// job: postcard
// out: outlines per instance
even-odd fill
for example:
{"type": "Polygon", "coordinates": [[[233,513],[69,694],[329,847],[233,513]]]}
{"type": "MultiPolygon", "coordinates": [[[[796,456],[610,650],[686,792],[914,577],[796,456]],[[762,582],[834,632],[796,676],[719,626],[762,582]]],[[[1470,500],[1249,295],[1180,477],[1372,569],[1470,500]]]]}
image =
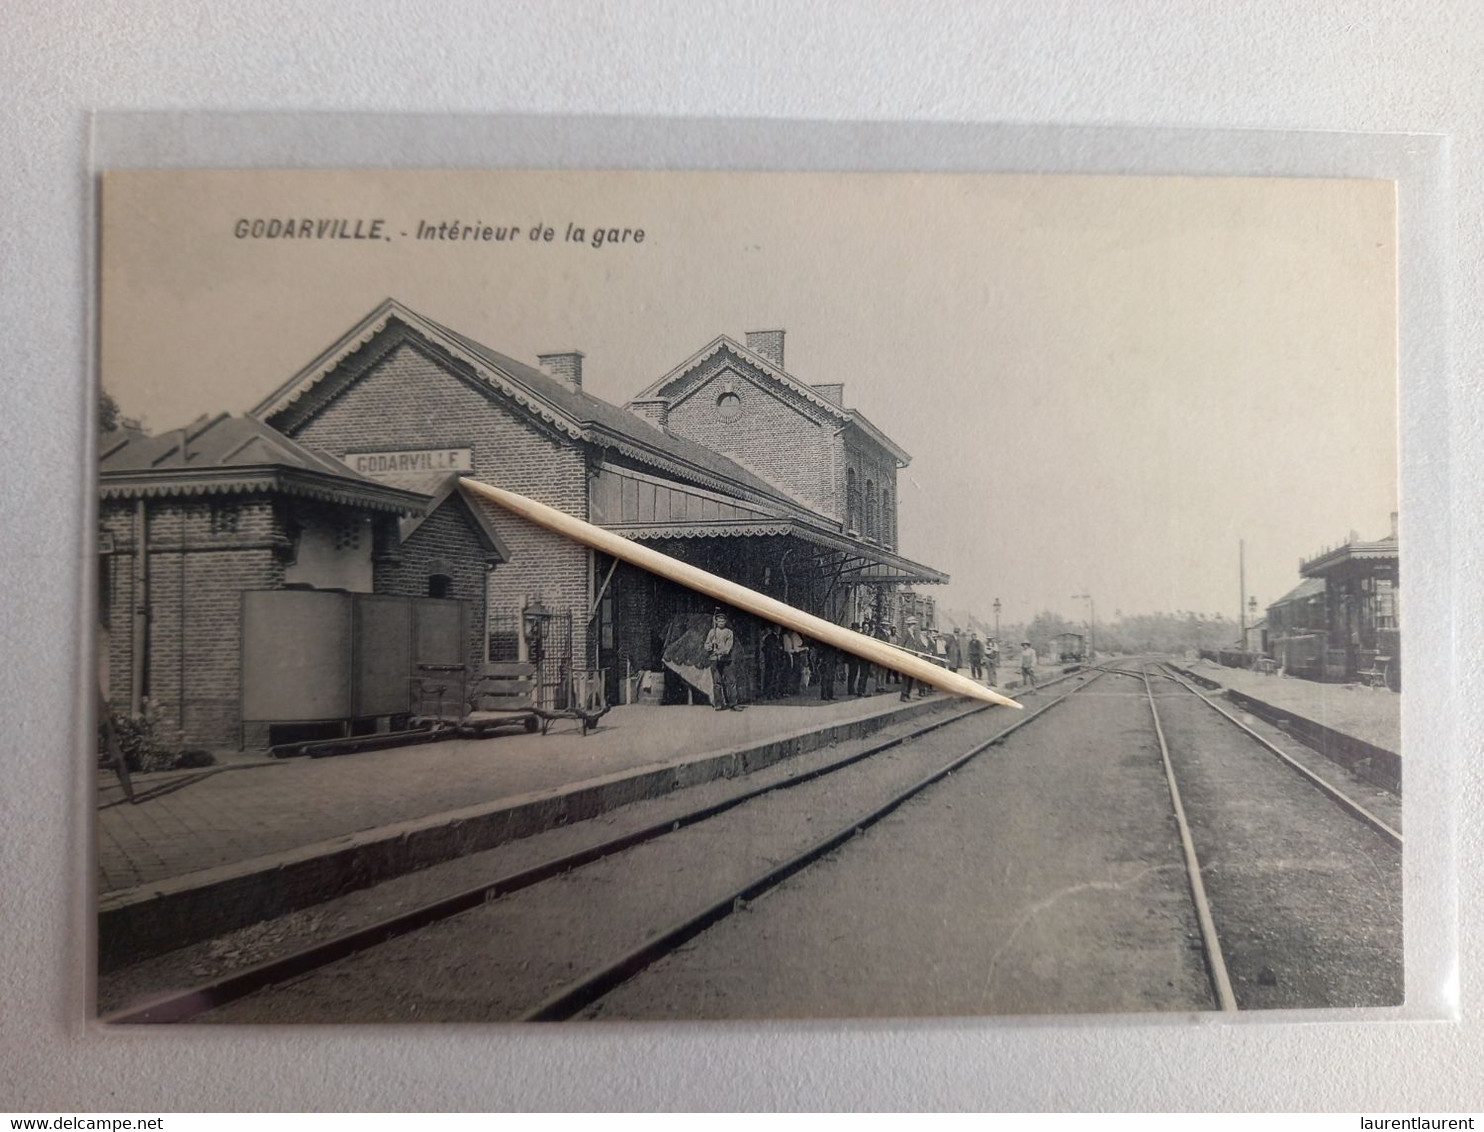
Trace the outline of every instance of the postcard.
{"type": "Polygon", "coordinates": [[[798,1019],[1188,1013],[1397,1007],[1404,1001],[1400,706],[1404,661],[1398,572],[1396,184],[1384,180],[972,174],[566,171],[109,170],[101,180],[96,570],[98,1014],[119,1023],[798,1019]],[[510,491],[1016,699],[1022,711],[965,698],[531,523],[481,489],[510,491]]]}

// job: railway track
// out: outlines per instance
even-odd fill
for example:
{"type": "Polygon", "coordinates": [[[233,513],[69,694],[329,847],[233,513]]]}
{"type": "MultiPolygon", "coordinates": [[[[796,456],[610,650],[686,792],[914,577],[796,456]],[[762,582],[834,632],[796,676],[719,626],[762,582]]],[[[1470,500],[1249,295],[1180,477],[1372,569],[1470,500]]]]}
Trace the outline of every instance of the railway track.
{"type": "MultiPolygon", "coordinates": [[[[230,973],[203,984],[107,1015],[103,1020],[110,1024],[144,1024],[188,1021],[243,998],[303,978],[323,968],[483,906],[711,820],[747,804],[836,775],[867,760],[990,711],[994,705],[978,704],[835,760],[764,785],[743,790],[588,847],[556,857],[265,962],[230,973]]],[[[828,853],[1099,678],[1105,670],[1091,667],[1040,684],[1037,693],[1072,682],[1072,688],[1030,711],[835,830],[658,931],[640,945],[594,967],[523,1013],[522,1020],[558,1020],[567,1018],[660,958],[828,853]]]]}
{"type": "MultiPolygon", "coordinates": [[[[1400,993],[1399,830],[1274,746],[1178,676],[1150,663],[1119,661],[1064,677],[1037,690],[1054,696],[992,734],[960,735],[990,708],[978,704],[780,779],[747,787],[623,833],[276,959],[107,1018],[112,1024],[182,1021],[201,1016],[275,1021],[336,1014],[320,1002],[360,1003],[410,973],[409,999],[434,1015],[451,1005],[440,987],[417,981],[418,966],[472,967],[479,973],[451,1012],[458,1017],[553,1021],[600,1013],[645,983],[634,978],[767,893],[821,861],[915,797],[964,810],[960,793],[927,790],[1107,674],[1120,678],[1113,694],[1146,700],[1179,834],[1141,876],[1171,867],[1169,885],[1179,886],[1179,854],[1195,912],[1189,998],[1162,991],[1161,1008],[1240,1010],[1287,1005],[1389,1005],[1400,993]],[[553,950],[566,965],[530,951],[529,918],[553,917],[577,928],[553,950]],[[739,844],[745,859],[728,873],[685,875],[686,854],[732,853],[739,844]],[[1368,909],[1342,874],[1367,854],[1383,898],[1368,909]],[[1397,937],[1369,936],[1352,925],[1369,917],[1386,925],[1394,870],[1397,937]],[[591,898],[630,900],[635,904],[620,930],[591,898]],[[781,807],[830,823],[826,828],[767,821],[781,807]],[[900,747],[894,769],[864,765],[900,747]],[[376,950],[405,936],[412,945],[382,955],[376,950]],[[459,916],[490,904],[496,920],[459,916]],[[1248,806],[1241,796],[1249,785],[1267,799],[1248,806]],[[1201,985],[1202,963],[1209,979],[1211,999],[1201,985]],[[1276,866],[1261,862],[1278,845],[1276,866]],[[1366,983],[1369,966],[1387,969],[1366,983]],[[1357,837],[1378,843],[1356,848],[1357,837]]],[[[1168,886],[1168,907],[1181,907],[1181,889],[1168,886]]],[[[1153,830],[1158,803],[1149,803],[1144,828],[1153,830]]],[[[1034,758],[1019,763],[1023,773],[1034,773],[1034,758]]],[[[1089,890],[1108,889],[1108,881],[1092,879],[1089,890]]],[[[1142,794],[1161,779],[1157,767],[1142,794]]]]}
{"type": "MultiPolygon", "coordinates": [[[[1217,806],[1212,798],[1201,804],[1211,811],[1204,822],[1193,822],[1188,815],[1176,762],[1192,760],[1191,752],[1172,752],[1147,665],[1140,664],[1136,673],[1124,667],[1111,670],[1142,679],[1178,829],[1191,897],[1196,912],[1209,980],[1219,1009],[1228,1013],[1257,1006],[1315,1004],[1274,1002],[1272,991],[1282,980],[1271,964],[1288,959],[1292,967],[1306,958],[1319,958],[1312,948],[1286,953],[1280,941],[1289,937],[1317,935],[1310,922],[1259,927],[1252,919],[1255,885],[1237,869],[1228,870],[1237,878],[1225,893],[1232,906],[1224,914],[1220,897],[1213,904],[1206,881],[1211,857],[1252,856],[1253,845],[1269,842],[1286,846],[1283,852],[1298,855],[1289,847],[1301,837],[1281,828],[1284,819],[1276,807],[1270,829],[1239,832],[1230,842],[1219,824],[1238,811],[1233,805],[1217,806]],[[1246,939],[1279,940],[1278,946],[1245,947],[1243,977],[1234,980],[1223,943],[1222,922],[1228,932],[1241,931],[1246,939]],[[1203,867],[1201,852],[1210,853],[1203,867]]],[[[1203,705],[1249,741],[1245,748],[1298,777],[1290,780],[1299,795],[1328,803],[1328,812],[1341,811],[1372,834],[1394,857],[1398,904],[1402,834],[1360,802],[1309,769],[1218,704],[1182,676],[1162,666],[1154,673],[1187,694],[1184,701],[1203,705]]],[[[1342,990],[1328,1006],[1393,1005],[1401,1001],[1399,907],[1394,911],[1398,935],[1393,949],[1374,947],[1372,930],[1386,931],[1384,918],[1374,917],[1371,905],[1324,883],[1314,885],[1316,902],[1306,907],[1307,917],[1337,925],[1321,946],[1333,948],[1337,968],[1351,967],[1350,954],[1388,954],[1397,968],[1387,990],[1371,991],[1376,1001],[1364,1001],[1342,990]],[[1383,920],[1372,928],[1367,918],[1383,920]]],[[[1302,983],[1309,972],[1293,971],[1286,982],[1302,983]]],[[[1250,861],[1240,862],[1250,873],[1250,861]]],[[[1377,880],[1386,879],[1378,868],[1377,880]]]]}

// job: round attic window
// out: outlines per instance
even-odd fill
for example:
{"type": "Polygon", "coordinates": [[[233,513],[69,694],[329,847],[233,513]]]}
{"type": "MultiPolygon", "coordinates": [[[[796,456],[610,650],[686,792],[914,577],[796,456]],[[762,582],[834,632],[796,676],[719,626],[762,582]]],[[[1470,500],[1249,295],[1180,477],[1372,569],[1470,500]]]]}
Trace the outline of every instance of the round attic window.
{"type": "Polygon", "coordinates": [[[742,404],[740,396],[736,393],[731,391],[725,391],[717,399],[716,403],[717,413],[723,421],[734,421],[739,418],[742,412],[742,404]]]}

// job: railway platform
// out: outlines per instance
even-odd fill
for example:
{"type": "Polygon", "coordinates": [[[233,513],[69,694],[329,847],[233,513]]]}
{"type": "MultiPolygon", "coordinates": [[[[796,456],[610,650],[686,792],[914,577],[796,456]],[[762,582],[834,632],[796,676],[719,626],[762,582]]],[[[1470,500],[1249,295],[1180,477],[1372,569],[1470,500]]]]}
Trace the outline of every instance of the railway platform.
{"type": "Polygon", "coordinates": [[[1323,683],[1227,667],[1205,659],[1188,665],[1191,670],[1230,689],[1291,712],[1345,735],[1391,752],[1400,752],[1400,695],[1389,690],[1350,685],[1323,683]]]}
{"type": "Polygon", "coordinates": [[[457,739],[322,759],[263,760],[202,772],[136,777],[139,805],[125,803],[111,778],[100,777],[96,826],[101,949],[106,963],[158,952],[168,941],[202,938],[345,890],[686,786],[749,772],[786,758],[944,710],[956,700],[939,694],[905,703],[893,692],[823,703],[814,699],[754,705],[741,712],[717,712],[708,707],[633,705],[614,708],[587,736],[561,727],[544,736],[510,730],[482,740],[457,739]]]}

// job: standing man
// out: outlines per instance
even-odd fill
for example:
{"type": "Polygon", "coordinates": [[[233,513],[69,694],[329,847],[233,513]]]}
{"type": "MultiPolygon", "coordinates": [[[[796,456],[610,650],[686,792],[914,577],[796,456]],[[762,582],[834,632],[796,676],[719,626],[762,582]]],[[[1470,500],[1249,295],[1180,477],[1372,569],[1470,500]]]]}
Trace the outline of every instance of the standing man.
{"type": "MultiPolygon", "coordinates": [[[[867,622],[872,634],[875,638],[889,643],[893,642],[893,633],[892,629],[885,620],[878,619],[873,622],[867,622]]],[[[875,670],[876,686],[879,692],[883,684],[899,683],[898,673],[893,669],[874,665],[875,670]]]]}
{"type": "Polygon", "coordinates": [[[806,646],[801,635],[789,627],[782,634],[782,644],[785,660],[784,686],[783,691],[785,695],[794,695],[799,693],[803,686],[803,671],[806,652],[806,646]]]}
{"type": "Polygon", "coordinates": [[[816,665],[821,689],[820,700],[834,700],[836,696],[837,674],[839,654],[834,647],[824,642],[818,642],[816,648],[816,665]]]}
{"type": "MultiPolygon", "coordinates": [[[[847,681],[847,695],[860,696],[865,694],[866,673],[869,666],[865,660],[853,653],[847,653],[845,657],[847,681]]],[[[851,622],[850,629],[855,632],[861,632],[861,624],[857,622],[851,622]]]]}
{"type": "MultiPolygon", "coordinates": [[[[924,654],[929,652],[931,645],[918,630],[918,618],[908,617],[900,647],[915,653],[924,654]]],[[[916,682],[913,677],[901,673],[902,686],[901,699],[904,703],[910,699],[916,682]]]]}
{"type": "Polygon", "coordinates": [[[955,629],[946,635],[945,646],[945,655],[949,669],[956,674],[962,666],[964,658],[963,638],[960,630],[955,629]]]}
{"type": "Polygon", "coordinates": [[[1022,641],[1022,649],[1020,657],[1022,685],[1035,688],[1035,668],[1037,661],[1037,655],[1029,640],[1022,641]]]}
{"type": "Polygon", "coordinates": [[[993,686],[998,684],[998,669],[1000,658],[1000,647],[997,638],[986,638],[985,647],[985,675],[987,683],[993,686]]]}
{"type": "Polygon", "coordinates": [[[783,683],[785,660],[779,627],[770,623],[763,636],[761,643],[763,698],[771,700],[780,696],[783,683]]]}
{"type": "Polygon", "coordinates": [[[973,631],[970,636],[967,647],[969,664],[972,678],[977,681],[983,677],[983,664],[985,655],[984,644],[978,637],[977,631],[973,631]]]}
{"type": "Polygon", "coordinates": [[[735,639],[724,612],[718,609],[714,614],[712,628],[705,637],[704,646],[710,660],[713,680],[712,701],[715,710],[743,710],[736,702],[736,695],[731,672],[735,639]]]}

